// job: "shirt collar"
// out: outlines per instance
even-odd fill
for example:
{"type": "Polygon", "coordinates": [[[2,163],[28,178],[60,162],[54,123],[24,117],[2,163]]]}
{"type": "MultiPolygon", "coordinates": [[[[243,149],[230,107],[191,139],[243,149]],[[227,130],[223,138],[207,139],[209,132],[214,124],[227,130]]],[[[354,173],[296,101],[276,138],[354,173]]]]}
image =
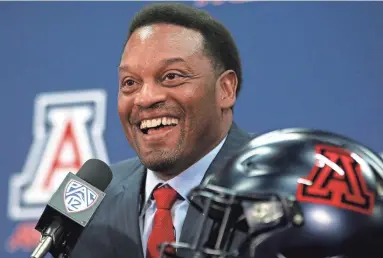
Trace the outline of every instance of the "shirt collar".
{"type": "Polygon", "coordinates": [[[145,203],[147,203],[153,191],[159,184],[163,185],[167,184],[175,190],[186,200],[189,192],[200,184],[208,168],[222,147],[227,137],[225,137],[215,148],[202,158],[194,164],[184,171],[177,176],[167,181],[164,181],[158,178],[154,171],[147,169],[147,173],[145,185],[145,203]]]}

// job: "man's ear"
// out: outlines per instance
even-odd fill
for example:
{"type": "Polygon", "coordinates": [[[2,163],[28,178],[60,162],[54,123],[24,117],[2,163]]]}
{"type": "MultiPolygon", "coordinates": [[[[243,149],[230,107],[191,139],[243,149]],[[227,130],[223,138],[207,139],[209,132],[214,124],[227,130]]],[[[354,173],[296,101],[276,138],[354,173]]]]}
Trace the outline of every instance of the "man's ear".
{"type": "Polygon", "coordinates": [[[226,109],[231,108],[234,106],[236,99],[236,92],[238,84],[238,79],[236,73],[232,70],[227,70],[221,74],[217,80],[217,102],[220,106],[222,109],[226,109]]]}

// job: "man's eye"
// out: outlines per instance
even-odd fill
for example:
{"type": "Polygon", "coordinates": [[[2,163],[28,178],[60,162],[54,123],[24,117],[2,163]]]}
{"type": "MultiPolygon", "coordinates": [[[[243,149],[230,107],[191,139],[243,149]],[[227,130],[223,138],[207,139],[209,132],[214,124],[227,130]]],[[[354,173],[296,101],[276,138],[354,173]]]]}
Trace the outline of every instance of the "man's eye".
{"type": "Polygon", "coordinates": [[[184,76],[174,73],[169,73],[165,75],[164,80],[168,79],[169,80],[173,80],[177,78],[183,77],[184,76]]]}
{"type": "Polygon", "coordinates": [[[128,86],[129,87],[134,86],[135,83],[136,82],[130,79],[128,79],[126,80],[122,83],[122,86],[128,86]]]}

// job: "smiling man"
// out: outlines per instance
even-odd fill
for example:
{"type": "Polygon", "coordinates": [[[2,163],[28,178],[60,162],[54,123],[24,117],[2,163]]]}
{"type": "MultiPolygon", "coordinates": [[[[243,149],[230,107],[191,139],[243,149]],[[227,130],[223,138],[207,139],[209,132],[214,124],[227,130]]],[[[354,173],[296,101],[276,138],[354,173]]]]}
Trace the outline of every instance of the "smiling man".
{"type": "Polygon", "coordinates": [[[213,65],[212,56],[206,55],[204,48],[204,38],[202,34],[195,30],[172,24],[159,23],[150,25],[143,25],[135,30],[127,43],[121,60],[120,71],[120,87],[118,101],[118,108],[122,124],[129,142],[135,150],[144,166],[156,172],[161,179],[169,179],[179,174],[208,153],[222,141],[227,134],[232,122],[232,113],[230,109],[236,100],[237,78],[236,73],[232,70],[224,70],[222,66],[216,69],[213,65]]]}
{"type": "MultiPolygon", "coordinates": [[[[194,207],[190,206],[187,197],[189,191],[200,184],[203,178],[220,170],[228,158],[250,139],[249,135],[239,129],[233,121],[233,108],[241,85],[242,77],[240,59],[236,46],[230,34],[224,26],[205,12],[182,4],[155,4],[147,7],[137,13],[132,22],[119,66],[118,110],[122,126],[128,141],[139,157],[124,161],[112,166],[114,178],[107,190],[106,197],[90,225],[84,232],[71,257],[85,258],[106,257],[158,258],[157,244],[166,241],[176,241],[191,242],[195,234],[195,222],[200,214],[194,207]]],[[[176,253],[183,257],[188,256],[180,250],[176,253]]],[[[210,220],[208,226],[213,225],[210,220]]]]}

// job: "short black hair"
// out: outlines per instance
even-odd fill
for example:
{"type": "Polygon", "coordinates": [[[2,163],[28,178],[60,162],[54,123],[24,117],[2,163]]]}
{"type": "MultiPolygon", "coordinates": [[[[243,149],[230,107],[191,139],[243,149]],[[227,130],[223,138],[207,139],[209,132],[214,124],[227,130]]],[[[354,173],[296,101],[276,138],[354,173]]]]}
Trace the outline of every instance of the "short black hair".
{"type": "Polygon", "coordinates": [[[129,29],[128,37],[125,43],[125,45],[133,33],[138,29],[145,26],[162,23],[177,25],[197,31],[201,33],[204,39],[204,50],[206,55],[210,57],[216,73],[220,74],[224,71],[228,70],[232,70],[236,73],[238,80],[236,95],[238,95],[241,88],[242,80],[242,75],[241,62],[238,49],[230,33],[223,24],[219,22],[208,13],[200,9],[180,3],[158,3],[146,6],[134,16],[129,29]]]}

